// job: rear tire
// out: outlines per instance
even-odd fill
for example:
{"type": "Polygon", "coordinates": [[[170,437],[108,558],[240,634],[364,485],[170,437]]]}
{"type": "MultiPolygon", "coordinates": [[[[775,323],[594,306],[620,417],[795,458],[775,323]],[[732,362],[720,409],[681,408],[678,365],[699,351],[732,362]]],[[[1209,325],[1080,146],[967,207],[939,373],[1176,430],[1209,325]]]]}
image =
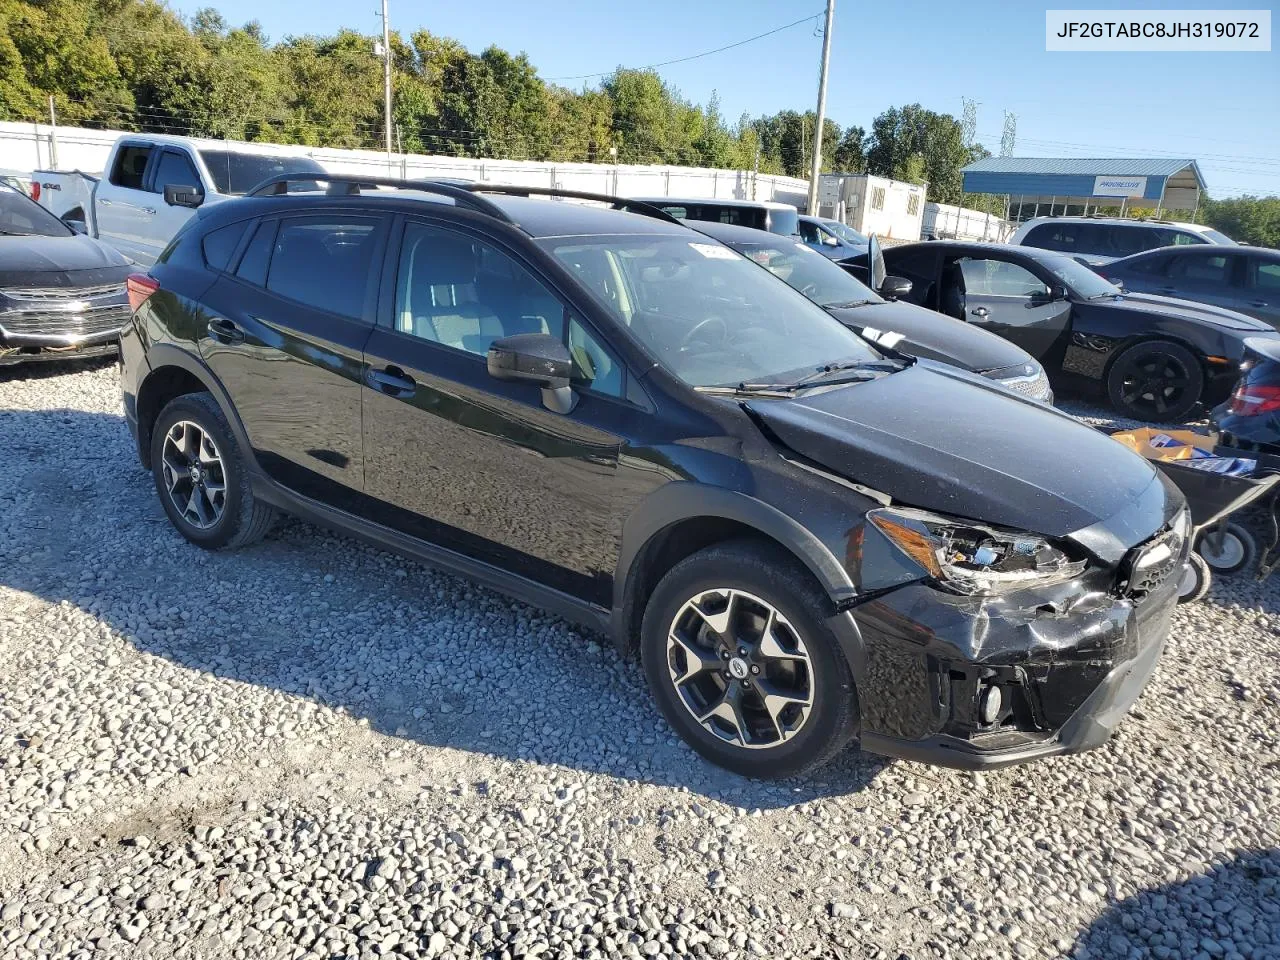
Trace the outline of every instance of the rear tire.
{"type": "Polygon", "coordinates": [[[1208,564],[1199,554],[1193,551],[1189,555],[1180,575],[1178,599],[1178,604],[1196,602],[1204,598],[1208,593],[1212,584],[1212,573],[1208,564]]]}
{"type": "Polygon", "coordinates": [[[180,396],[170,401],[162,410],[152,430],[151,455],[153,477],[162,506],[176,529],[193,544],[209,550],[247,546],[264,538],[277,515],[271,507],[255,499],[247,466],[225,416],[211,393],[203,392],[180,396]]]}
{"type": "Polygon", "coordinates": [[[1107,376],[1107,390],[1111,404],[1118,413],[1137,420],[1165,422],[1183,421],[1200,402],[1204,388],[1204,371],[1199,359],[1188,349],[1174,342],[1163,340],[1142,341],[1123,350],[1112,363],[1107,376]]]}
{"type": "Polygon", "coordinates": [[[748,540],[737,540],[705,549],[676,564],[658,583],[644,611],[640,651],[650,689],[667,721],[696,751],[711,762],[750,778],[779,778],[801,774],[828,761],[849,742],[857,728],[858,708],[851,671],[839,642],[820,614],[831,604],[804,568],[782,550],[748,540]]]}

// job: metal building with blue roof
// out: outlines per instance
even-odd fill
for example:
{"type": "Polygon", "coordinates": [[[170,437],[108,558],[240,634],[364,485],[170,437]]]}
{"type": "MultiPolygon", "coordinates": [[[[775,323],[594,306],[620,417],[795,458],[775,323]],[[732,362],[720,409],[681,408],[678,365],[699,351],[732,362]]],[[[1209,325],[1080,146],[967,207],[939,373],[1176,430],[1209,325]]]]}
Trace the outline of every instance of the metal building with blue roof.
{"type": "Polygon", "coordinates": [[[1157,214],[1170,210],[1195,211],[1206,185],[1196,162],[1188,159],[1040,158],[990,157],[967,165],[962,170],[964,192],[1004,195],[1009,196],[1009,218],[1019,222],[1043,214],[1088,214],[1090,206],[1096,211],[1098,207],[1155,206],[1157,214]]]}

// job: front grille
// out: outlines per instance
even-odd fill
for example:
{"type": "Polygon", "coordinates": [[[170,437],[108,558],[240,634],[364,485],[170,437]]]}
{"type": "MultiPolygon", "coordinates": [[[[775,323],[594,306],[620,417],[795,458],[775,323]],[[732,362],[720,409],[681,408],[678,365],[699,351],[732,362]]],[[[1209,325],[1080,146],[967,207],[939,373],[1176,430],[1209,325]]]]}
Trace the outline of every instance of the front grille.
{"type": "Polygon", "coordinates": [[[26,337],[51,337],[73,342],[119,331],[130,319],[130,309],[128,303],[113,303],[100,306],[93,306],[78,312],[33,309],[0,313],[0,331],[15,339],[26,337]]]}
{"type": "Polygon", "coordinates": [[[0,289],[1,294],[13,301],[31,301],[42,302],[72,300],[90,300],[121,295],[125,294],[125,286],[122,282],[102,285],[74,287],[44,288],[30,288],[16,287],[0,289]]]}
{"type": "Polygon", "coordinates": [[[1007,378],[998,380],[1001,385],[1021,395],[1038,400],[1043,399],[1049,394],[1049,382],[1044,370],[1040,369],[1033,375],[1007,378]]]}

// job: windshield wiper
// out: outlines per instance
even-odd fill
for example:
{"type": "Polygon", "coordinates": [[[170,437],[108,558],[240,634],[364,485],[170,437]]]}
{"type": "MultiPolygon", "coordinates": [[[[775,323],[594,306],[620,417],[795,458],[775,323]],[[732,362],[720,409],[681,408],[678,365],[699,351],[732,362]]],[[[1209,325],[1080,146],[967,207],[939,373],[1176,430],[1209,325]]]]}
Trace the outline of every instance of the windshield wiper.
{"type": "Polygon", "coordinates": [[[863,299],[859,300],[853,300],[844,302],[830,303],[823,305],[829,308],[840,309],[849,309],[867,305],[875,304],[877,301],[870,299],[863,299]]]}

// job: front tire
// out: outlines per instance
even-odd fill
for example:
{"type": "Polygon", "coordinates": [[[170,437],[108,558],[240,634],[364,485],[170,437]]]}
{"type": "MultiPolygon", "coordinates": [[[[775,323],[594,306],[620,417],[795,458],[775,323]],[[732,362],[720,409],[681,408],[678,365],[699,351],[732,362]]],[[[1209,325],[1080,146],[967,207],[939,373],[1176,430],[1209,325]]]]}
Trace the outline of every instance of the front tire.
{"type": "Polygon", "coordinates": [[[1122,415],[1139,420],[1164,422],[1183,421],[1200,402],[1204,389],[1204,372],[1199,359],[1189,350],[1179,344],[1164,340],[1142,341],[1123,350],[1112,363],[1107,378],[1108,395],[1113,408],[1122,415]]]}
{"type": "Polygon", "coordinates": [[[751,541],[735,541],[702,550],[677,564],[660,581],[645,607],[640,649],[648,683],[665,718],[687,743],[710,762],[751,778],[779,778],[801,774],[830,760],[856,733],[858,712],[852,675],[840,644],[819,613],[831,604],[806,571],[784,551],[751,541]]]}
{"type": "Polygon", "coordinates": [[[153,479],[163,507],[172,524],[190,542],[208,550],[249,545],[264,538],[276,516],[272,508],[254,498],[248,469],[223,412],[211,394],[204,392],[180,396],[170,401],[161,412],[152,430],[151,455],[153,479]]]}

